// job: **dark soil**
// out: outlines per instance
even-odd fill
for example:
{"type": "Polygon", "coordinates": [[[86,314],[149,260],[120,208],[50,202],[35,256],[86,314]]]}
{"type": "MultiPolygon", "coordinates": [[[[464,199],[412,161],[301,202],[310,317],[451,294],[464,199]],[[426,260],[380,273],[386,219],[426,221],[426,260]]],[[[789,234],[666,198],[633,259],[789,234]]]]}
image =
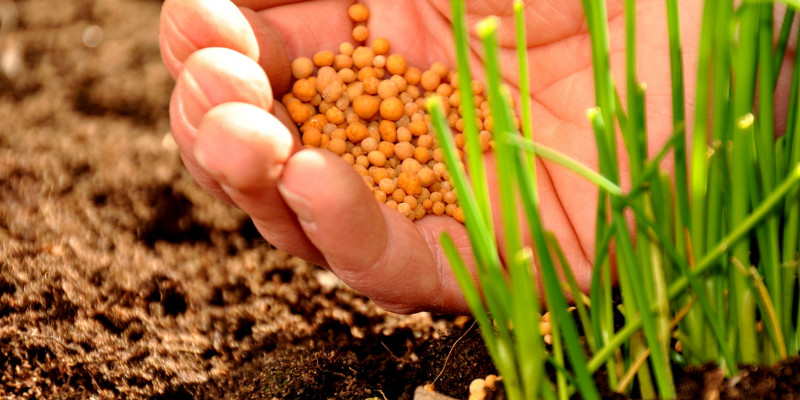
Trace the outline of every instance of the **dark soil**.
{"type": "MultiPolygon", "coordinates": [[[[469,382],[494,372],[477,331],[467,319],[423,313],[405,317],[387,313],[338,282],[330,273],[271,247],[257,234],[245,215],[212,198],[196,186],[184,169],[170,136],[167,111],[172,82],[160,62],[157,31],[161,0],[0,0],[0,15],[5,22],[0,31],[0,398],[248,399],[410,399],[416,386],[435,381],[434,388],[457,398],[466,398],[469,382]]],[[[680,387],[692,398],[718,390],[721,398],[759,398],[747,388],[764,388],[763,398],[792,398],[787,391],[799,386],[798,361],[770,369],[751,369],[734,386],[702,371],[687,371],[680,387]]]]}

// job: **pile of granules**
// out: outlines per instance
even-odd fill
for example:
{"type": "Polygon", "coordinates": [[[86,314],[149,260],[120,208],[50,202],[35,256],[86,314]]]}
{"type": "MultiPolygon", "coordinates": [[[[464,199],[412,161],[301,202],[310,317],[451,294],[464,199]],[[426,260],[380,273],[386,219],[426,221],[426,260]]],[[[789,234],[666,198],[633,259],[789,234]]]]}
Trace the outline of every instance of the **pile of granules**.
{"type": "MultiPolygon", "coordinates": [[[[302,144],[307,147],[324,148],[340,156],[354,167],[378,200],[397,210],[413,221],[428,214],[448,215],[463,223],[464,217],[443,159],[443,153],[435,140],[431,119],[425,110],[426,98],[440,96],[456,144],[463,159],[464,138],[457,75],[443,63],[437,61],[424,71],[409,65],[403,55],[390,53],[390,44],[386,38],[374,38],[369,46],[365,45],[369,34],[366,24],[370,12],[363,4],[354,4],[348,10],[349,17],[356,23],[352,36],[358,47],[347,41],[339,45],[338,53],[328,50],[317,52],[312,58],[299,57],[290,64],[295,81],[291,92],[282,97],[282,102],[301,131],[302,144]]],[[[473,81],[478,126],[483,152],[491,146],[489,107],[483,95],[482,83],[473,81]]]]}

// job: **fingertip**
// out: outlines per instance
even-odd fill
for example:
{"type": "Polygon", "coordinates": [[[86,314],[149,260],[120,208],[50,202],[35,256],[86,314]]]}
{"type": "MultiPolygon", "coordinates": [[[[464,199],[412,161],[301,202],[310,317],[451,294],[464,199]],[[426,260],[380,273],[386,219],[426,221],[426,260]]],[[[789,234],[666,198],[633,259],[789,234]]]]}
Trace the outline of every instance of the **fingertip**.
{"type": "Polygon", "coordinates": [[[198,163],[208,174],[216,179],[222,184],[240,191],[247,191],[267,185],[275,185],[286,161],[295,149],[296,143],[287,128],[275,117],[259,107],[246,103],[224,103],[209,110],[201,120],[194,146],[194,156],[198,163]]]}
{"type": "Polygon", "coordinates": [[[191,54],[201,49],[209,47],[225,47],[245,55],[255,61],[259,60],[259,47],[252,29],[248,21],[234,4],[226,1],[200,0],[167,0],[163,5],[160,20],[160,38],[162,57],[168,70],[173,77],[177,77],[185,62],[191,54]]]}

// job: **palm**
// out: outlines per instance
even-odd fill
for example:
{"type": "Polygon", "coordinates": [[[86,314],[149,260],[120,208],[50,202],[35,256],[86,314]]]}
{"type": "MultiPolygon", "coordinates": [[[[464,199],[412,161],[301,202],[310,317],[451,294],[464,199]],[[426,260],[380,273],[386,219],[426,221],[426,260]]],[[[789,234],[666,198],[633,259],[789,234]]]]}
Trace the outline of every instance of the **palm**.
{"type": "MultiPolygon", "coordinates": [[[[528,49],[531,71],[534,134],[537,140],[591,166],[596,166],[596,152],[584,110],[594,105],[590,45],[580,3],[560,0],[528,0],[526,8],[528,49]]],[[[290,59],[337,48],[339,43],[350,40],[352,25],[345,12],[353,1],[242,0],[237,2],[256,10],[249,18],[258,41],[260,64],[266,69],[275,97],[280,96],[289,86],[288,63],[290,59]],[[278,35],[261,32],[262,28],[278,35]]],[[[354,274],[348,282],[387,306],[400,310],[430,307],[445,309],[464,306],[457,298],[452,280],[445,282],[439,269],[439,294],[425,302],[402,298],[390,287],[381,287],[378,277],[352,270],[347,264],[356,261],[336,252],[352,250],[326,235],[316,235],[295,225],[275,229],[274,215],[282,216],[281,211],[269,213],[258,207],[255,196],[234,194],[233,202],[252,215],[262,233],[271,242],[305,258],[329,265],[340,275],[354,274]]],[[[392,52],[404,54],[411,64],[424,69],[436,60],[455,66],[448,0],[365,0],[370,12],[369,28],[371,37],[386,37],[392,44],[392,52]]],[[[554,164],[539,163],[540,192],[545,223],[558,237],[582,286],[588,287],[593,252],[596,197],[594,187],[554,164]]],[[[660,146],[671,130],[670,102],[665,20],[662,1],[644,0],[637,3],[639,23],[648,33],[637,36],[639,54],[648,54],[639,60],[639,79],[648,84],[648,110],[657,110],[648,115],[651,150],[660,146]]],[[[468,27],[488,15],[501,16],[500,41],[504,79],[514,90],[518,85],[515,42],[511,1],[495,2],[467,0],[468,27]]],[[[389,229],[401,233],[389,234],[404,242],[396,246],[410,248],[425,243],[432,249],[433,260],[441,269],[444,264],[436,239],[443,230],[455,234],[457,243],[467,249],[468,243],[462,226],[449,218],[426,217],[416,222],[415,227],[403,228],[403,221],[387,222],[389,229]]],[[[612,69],[618,83],[624,84],[622,49],[624,41],[620,0],[611,0],[609,6],[612,58],[612,69]]],[[[471,39],[473,72],[480,78],[481,44],[473,34],[471,39]]],[[[402,256],[386,251],[365,263],[369,268],[375,263],[391,263],[402,256]]],[[[693,35],[699,9],[691,10],[685,30],[693,35]]],[[[213,182],[204,186],[230,201],[231,191],[222,193],[213,182]]],[[[399,264],[430,263],[429,258],[404,258],[399,264]]],[[[175,76],[181,67],[166,60],[175,76]]],[[[190,169],[194,163],[193,156],[183,152],[190,169]]],[[[350,180],[353,186],[363,187],[358,177],[350,180]]],[[[684,46],[693,55],[692,42],[684,46]]],[[[207,177],[201,172],[198,181],[203,183],[207,177]]],[[[392,220],[395,212],[383,217],[392,220]]],[[[197,0],[172,0],[190,3],[197,0]]],[[[292,175],[284,173],[284,181],[292,175]]]]}

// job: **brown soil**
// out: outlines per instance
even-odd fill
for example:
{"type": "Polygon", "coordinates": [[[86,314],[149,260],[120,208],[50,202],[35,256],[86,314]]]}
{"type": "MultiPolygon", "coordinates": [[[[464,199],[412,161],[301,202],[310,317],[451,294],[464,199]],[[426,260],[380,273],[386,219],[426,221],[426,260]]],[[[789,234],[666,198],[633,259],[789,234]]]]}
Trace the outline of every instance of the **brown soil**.
{"type": "MultiPolygon", "coordinates": [[[[0,0],[0,16],[20,15],[16,29],[6,23],[0,33],[0,343],[0,398],[119,398],[140,399],[239,398],[292,399],[410,399],[415,387],[436,380],[435,388],[449,395],[466,399],[469,381],[494,372],[476,329],[465,319],[423,314],[408,316],[390,315],[336,281],[332,274],[273,248],[259,237],[244,215],[205,194],[189,177],[168,134],[168,104],[172,83],[159,58],[157,30],[161,0],[0,0]]],[[[747,374],[774,399],[783,389],[798,387],[797,362],[774,369],[778,373],[766,378],[761,368],[747,374]]],[[[705,378],[723,387],[727,384],[699,372],[686,374],[687,393],[695,395],[706,390],[705,378]]],[[[738,398],[755,398],[738,388],[738,398]]]]}

